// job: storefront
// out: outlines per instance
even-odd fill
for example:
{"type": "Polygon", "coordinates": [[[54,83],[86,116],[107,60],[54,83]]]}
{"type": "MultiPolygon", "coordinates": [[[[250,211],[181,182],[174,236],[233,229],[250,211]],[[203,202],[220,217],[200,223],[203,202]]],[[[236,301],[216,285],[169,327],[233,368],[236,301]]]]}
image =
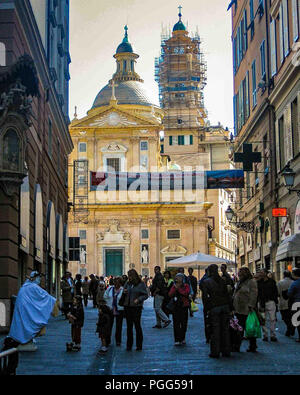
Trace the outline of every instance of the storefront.
{"type": "Polygon", "coordinates": [[[277,252],[276,258],[276,262],[280,263],[281,274],[285,270],[289,269],[291,267],[296,268],[294,267],[300,268],[300,199],[297,204],[294,219],[294,234],[289,234],[289,236],[284,238],[284,239],[279,246],[277,252]]]}

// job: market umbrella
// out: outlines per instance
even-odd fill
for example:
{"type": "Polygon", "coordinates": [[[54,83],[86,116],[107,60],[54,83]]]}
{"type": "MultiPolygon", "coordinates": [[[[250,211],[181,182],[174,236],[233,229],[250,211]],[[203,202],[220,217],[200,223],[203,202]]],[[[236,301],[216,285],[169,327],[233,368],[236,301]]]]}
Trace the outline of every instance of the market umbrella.
{"type": "Polygon", "coordinates": [[[205,267],[210,264],[219,264],[219,265],[223,263],[227,264],[229,261],[224,259],[215,257],[215,256],[204,254],[200,252],[198,252],[193,254],[172,260],[168,262],[168,266],[174,267],[178,266],[179,267],[190,267],[194,268],[205,267]]]}

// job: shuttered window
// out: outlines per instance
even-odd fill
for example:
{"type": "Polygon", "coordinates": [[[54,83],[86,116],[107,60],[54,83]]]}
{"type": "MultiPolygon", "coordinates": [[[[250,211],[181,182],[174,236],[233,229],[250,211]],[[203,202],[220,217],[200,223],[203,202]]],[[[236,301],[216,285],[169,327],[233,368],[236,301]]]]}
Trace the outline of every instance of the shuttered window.
{"type": "Polygon", "coordinates": [[[272,78],[277,72],[277,60],[276,33],[276,22],[277,21],[273,20],[272,21],[270,24],[270,36],[271,56],[271,70],[272,78]]]}
{"type": "Polygon", "coordinates": [[[293,38],[295,42],[298,40],[299,36],[299,0],[292,0],[292,12],[293,30],[293,38]]]}
{"type": "Polygon", "coordinates": [[[252,64],[252,99],[253,109],[256,106],[257,102],[257,93],[256,76],[256,60],[254,60],[252,64]]]}

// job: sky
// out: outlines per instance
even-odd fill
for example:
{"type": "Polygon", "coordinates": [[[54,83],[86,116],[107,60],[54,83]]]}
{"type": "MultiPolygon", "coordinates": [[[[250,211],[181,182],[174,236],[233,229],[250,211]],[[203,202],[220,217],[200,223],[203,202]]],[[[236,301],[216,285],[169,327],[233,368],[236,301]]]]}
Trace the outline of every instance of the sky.
{"type": "Polygon", "coordinates": [[[128,25],[129,42],[133,45],[134,50],[140,57],[137,61],[136,71],[144,81],[146,87],[154,102],[158,104],[158,86],[154,79],[154,59],[159,56],[160,50],[162,26],[172,29],[174,25],[178,20],[178,5],[182,6],[182,19],[189,32],[195,32],[197,28],[202,42],[202,48],[208,68],[207,77],[207,85],[204,90],[205,106],[208,111],[208,118],[212,125],[220,124],[233,130],[233,79],[231,29],[231,13],[226,11],[229,1],[216,0],[70,0],[70,50],[72,62],[70,66],[71,79],[70,84],[70,120],[74,118],[75,106],[77,106],[78,118],[84,117],[91,107],[97,94],[110,80],[116,69],[114,55],[118,46],[122,42],[124,35],[124,25],[128,25]]]}

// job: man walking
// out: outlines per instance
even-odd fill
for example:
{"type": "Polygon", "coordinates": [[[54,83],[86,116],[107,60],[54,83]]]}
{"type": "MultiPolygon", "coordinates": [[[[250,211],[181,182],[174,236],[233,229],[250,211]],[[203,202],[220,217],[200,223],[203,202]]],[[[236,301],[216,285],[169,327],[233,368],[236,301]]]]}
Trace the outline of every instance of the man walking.
{"type": "MultiPolygon", "coordinates": [[[[189,268],[188,271],[189,275],[188,278],[190,286],[190,287],[192,290],[193,291],[192,300],[195,301],[197,294],[197,279],[194,275],[193,277],[193,268],[189,268]]],[[[191,310],[191,305],[190,307],[190,317],[193,317],[193,312],[191,310]]]]}
{"type": "Polygon", "coordinates": [[[97,306],[97,299],[98,285],[98,281],[94,275],[95,274],[91,274],[90,276],[89,291],[92,296],[93,300],[93,308],[96,308],[97,306]]]}
{"type": "Polygon", "coordinates": [[[278,303],[278,292],[275,280],[268,277],[268,270],[264,268],[259,272],[258,285],[258,303],[259,311],[265,315],[266,324],[262,327],[264,336],[263,341],[268,341],[268,329],[266,325],[268,320],[270,323],[270,340],[276,343],[277,339],[275,331],[276,323],[276,311],[278,303]]]}
{"type": "Polygon", "coordinates": [[[287,296],[287,292],[293,282],[292,278],[291,277],[291,272],[287,271],[284,271],[284,279],[278,282],[277,286],[279,298],[279,309],[283,320],[287,328],[285,335],[285,336],[289,337],[294,335],[295,331],[295,327],[293,326],[291,321],[292,315],[291,309],[290,309],[287,296]]]}
{"type": "Polygon", "coordinates": [[[168,326],[171,322],[167,316],[162,309],[162,305],[164,298],[166,295],[167,290],[163,275],[161,273],[161,269],[158,265],[154,269],[155,275],[150,288],[151,295],[154,297],[154,308],[156,315],[156,325],[152,328],[162,328],[162,321],[164,328],[168,326]]]}

